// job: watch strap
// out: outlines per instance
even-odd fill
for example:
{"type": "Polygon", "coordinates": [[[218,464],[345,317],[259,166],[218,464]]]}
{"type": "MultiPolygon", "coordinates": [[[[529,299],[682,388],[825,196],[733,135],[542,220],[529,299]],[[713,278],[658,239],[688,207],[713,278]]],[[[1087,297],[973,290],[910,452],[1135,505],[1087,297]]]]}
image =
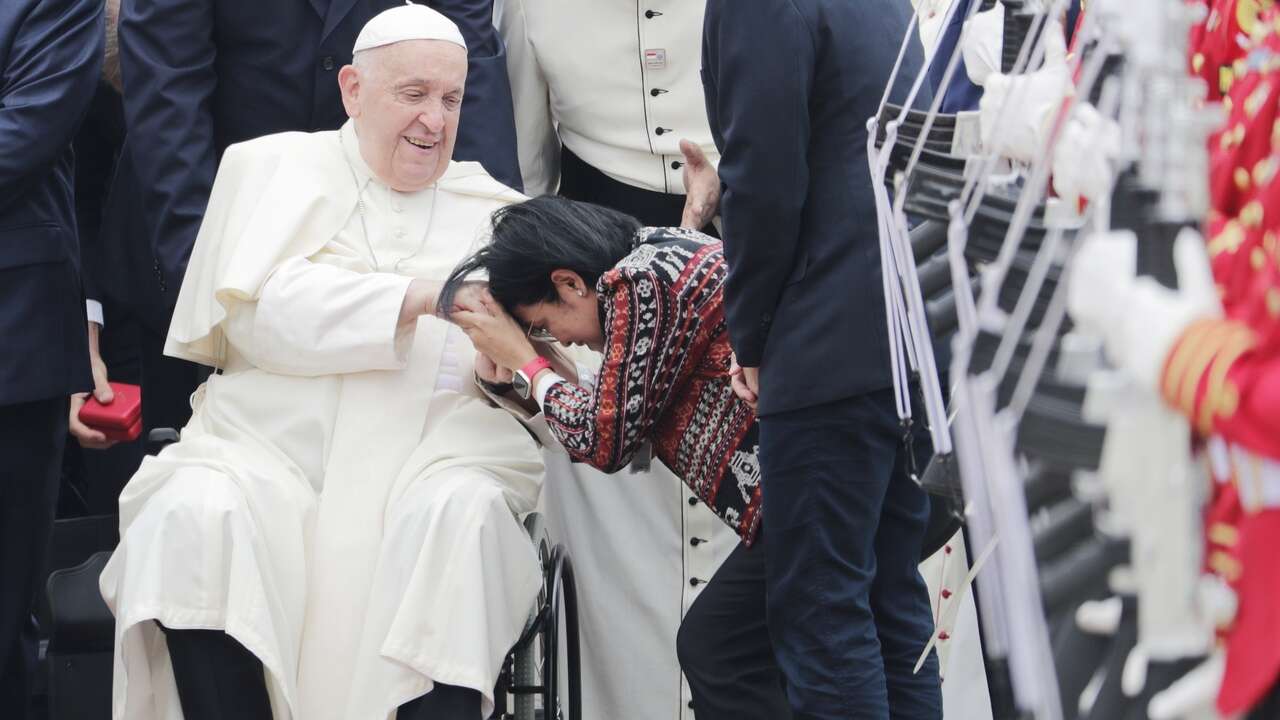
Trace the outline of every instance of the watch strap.
{"type": "Polygon", "coordinates": [[[524,376],[531,386],[536,375],[543,370],[552,368],[551,362],[546,357],[538,356],[519,369],[519,372],[524,376]]]}

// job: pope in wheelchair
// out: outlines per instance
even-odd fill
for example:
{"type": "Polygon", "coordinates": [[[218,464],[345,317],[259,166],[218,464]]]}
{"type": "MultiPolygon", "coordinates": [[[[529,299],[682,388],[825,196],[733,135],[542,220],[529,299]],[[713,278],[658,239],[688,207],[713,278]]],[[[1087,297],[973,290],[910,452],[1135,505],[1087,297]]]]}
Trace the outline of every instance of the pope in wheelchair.
{"type": "Polygon", "coordinates": [[[230,147],[223,158],[176,306],[166,352],[219,369],[192,399],[193,415],[178,441],[144,463],[120,497],[121,542],[99,579],[101,591],[116,619],[113,685],[113,718],[361,719],[487,717],[495,708],[495,684],[545,585],[537,552],[520,520],[536,503],[544,474],[533,439],[509,414],[488,404],[473,386],[473,349],[466,335],[434,316],[436,290],[452,268],[472,249],[492,210],[521,198],[471,163],[451,162],[467,68],[466,46],[453,23],[423,5],[405,5],[370,20],[355,43],[355,61],[337,74],[350,121],[338,132],[275,134],[230,147]]]}

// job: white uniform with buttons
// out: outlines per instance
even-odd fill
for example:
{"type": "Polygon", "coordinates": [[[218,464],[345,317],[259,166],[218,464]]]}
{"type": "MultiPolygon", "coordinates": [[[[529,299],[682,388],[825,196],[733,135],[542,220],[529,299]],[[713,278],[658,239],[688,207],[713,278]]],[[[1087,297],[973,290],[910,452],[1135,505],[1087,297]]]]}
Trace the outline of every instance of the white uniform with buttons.
{"type": "Polygon", "coordinates": [[[651,0],[624,3],[617,0],[497,0],[494,18],[507,46],[521,169],[527,194],[536,195],[554,191],[559,179],[560,143],[592,167],[625,184],[656,192],[684,194],[679,141],[685,138],[699,145],[713,163],[719,162],[706,116],[700,73],[702,27],[705,3],[699,0],[651,0]]]}

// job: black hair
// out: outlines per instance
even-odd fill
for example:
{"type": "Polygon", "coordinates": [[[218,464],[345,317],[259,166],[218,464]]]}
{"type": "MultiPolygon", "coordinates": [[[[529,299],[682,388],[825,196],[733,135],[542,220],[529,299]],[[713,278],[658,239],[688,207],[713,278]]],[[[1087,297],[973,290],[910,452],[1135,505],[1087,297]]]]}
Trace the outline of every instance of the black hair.
{"type": "Polygon", "coordinates": [[[457,265],[444,284],[437,303],[438,314],[447,318],[451,311],[456,293],[472,274],[482,271],[487,273],[490,294],[510,313],[516,307],[544,301],[559,302],[559,297],[550,276],[556,268],[575,271],[591,287],[632,250],[641,223],[633,217],[601,206],[550,195],[545,195],[520,203],[506,206],[493,213],[491,242],[457,265]]]}

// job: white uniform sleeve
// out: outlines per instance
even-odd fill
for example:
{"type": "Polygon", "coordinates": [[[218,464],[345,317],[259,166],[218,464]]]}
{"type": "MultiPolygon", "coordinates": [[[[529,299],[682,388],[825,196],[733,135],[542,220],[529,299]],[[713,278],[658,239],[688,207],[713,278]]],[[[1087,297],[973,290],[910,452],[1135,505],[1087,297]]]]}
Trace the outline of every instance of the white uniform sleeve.
{"type": "Polygon", "coordinates": [[[525,194],[532,197],[555,192],[559,183],[560,145],[552,117],[548,82],[537,60],[528,30],[523,0],[497,0],[494,7],[494,21],[506,45],[508,71],[516,123],[518,154],[525,194]]]}
{"type": "Polygon", "coordinates": [[[105,327],[103,306],[100,301],[92,299],[86,299],[86,314],[88,322],[96,323],[100,327],[105,327]]]}
{"type": "Polygon", "coordinates": [[[399,314],[411,278],[387,273],[360,273],[295,257],[279,266],[266,282],[256,303],[241,303],[231,307],[222,326],[231,345],[254,366],[270,372],[289,375],[312,376],[404,368],[417,324],[398,326],[399,314]]]}

